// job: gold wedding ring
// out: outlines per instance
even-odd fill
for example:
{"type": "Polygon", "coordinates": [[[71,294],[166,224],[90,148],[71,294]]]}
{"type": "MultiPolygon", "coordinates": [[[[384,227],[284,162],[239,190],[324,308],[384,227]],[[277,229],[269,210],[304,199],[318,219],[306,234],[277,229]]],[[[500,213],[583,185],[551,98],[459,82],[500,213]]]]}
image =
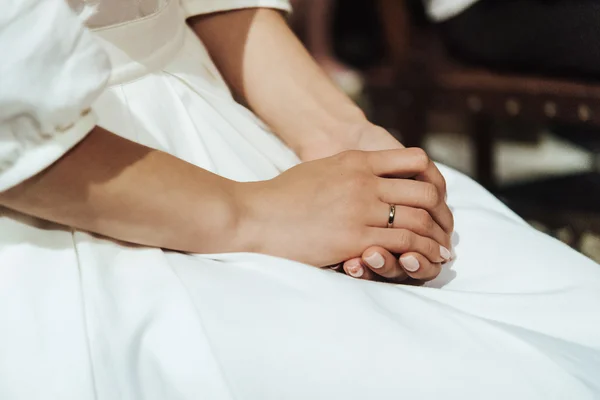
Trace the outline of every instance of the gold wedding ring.
{"type": "Polygon", "coordinates": [[[390,205],[389,215],[388,219],[387,228],[392,228],[393,226],[394,221],[395,217],[395,205],[391,204],[390,205]]]}

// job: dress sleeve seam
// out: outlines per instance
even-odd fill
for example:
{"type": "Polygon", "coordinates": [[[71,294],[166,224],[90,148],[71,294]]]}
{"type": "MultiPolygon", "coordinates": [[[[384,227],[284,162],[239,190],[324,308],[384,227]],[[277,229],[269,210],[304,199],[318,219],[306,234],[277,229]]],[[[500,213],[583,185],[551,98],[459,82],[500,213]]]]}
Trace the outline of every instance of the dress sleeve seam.
{"type": "Polygon", "coordinates": [[[221,0],[182,0],[182,5],[185,12],[185,17],[188,18],[193,16],[218,12],[248,8],[270,8],[282,10],[287,12],[291,12],[291,6],[288,0],[229,0],[225,1],[221,0]]]}
{"type": "Polygon", "coordinates": [[[34,143],[27,146],[22,146],[15,152],[14,157],[6,157],[0,161],[0,192],[7,190],[32,177],[48,167],[59,159],[84,138],[95,127],[97,119],[94,113],[90,110],[86,108],[81,114],[80,118],[68,125],[57,127],[51,132],[39,132],[35,134],[37,139],[34,143]]]}

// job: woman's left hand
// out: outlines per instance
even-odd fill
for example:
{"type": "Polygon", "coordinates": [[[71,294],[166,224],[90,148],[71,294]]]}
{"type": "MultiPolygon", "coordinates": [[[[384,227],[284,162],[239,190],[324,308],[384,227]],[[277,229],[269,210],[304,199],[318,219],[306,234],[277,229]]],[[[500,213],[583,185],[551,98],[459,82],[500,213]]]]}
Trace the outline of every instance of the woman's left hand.
{"type": "MultiPolygon", "coordinates": [[[[425,257],[417,253],[407,253],[397,257],[384,248],[377,246],[372,246],[363,252],[362,257],[349,260],[336,268],[342,270],[347,274],[358,279],[386,281],[395,283],[399,283],[411,278],[421,281],[427,281],[435,278],[441,272],[441,264],[432,263],[425,257]]],[[[385,129],[370,123],[365,123],[358,126],[352,127],[342,136],[327,143],[319,143],[301,154],[304,161],[329,156],[347,150],[353,149],[357,150],[370,151],[404,148],[405,147],[385,129]]],[[[441,197],[446,198],[446,188],[444,179],[434,163],[431,162],[426,172],[415,179],[431,183],[437,187],[441,197]]]]}

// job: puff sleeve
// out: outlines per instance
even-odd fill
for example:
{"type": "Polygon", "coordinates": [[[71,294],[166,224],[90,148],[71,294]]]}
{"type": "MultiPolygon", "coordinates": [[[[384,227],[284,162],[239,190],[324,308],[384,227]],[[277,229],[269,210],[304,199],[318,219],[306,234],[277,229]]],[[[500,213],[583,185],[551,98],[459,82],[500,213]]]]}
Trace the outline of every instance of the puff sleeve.
{"type": "Polygon", "coordinates": [[[67,151],[84,138],[95,125],[96,121],[90,106],[103,89],[110,75],[110,65],[107,56],[74,12],[70,9],[65,0],[2,0],[0,4],[0,53],[2,57],[0,64],[0,192],[18,184],[43,170],[64,155],[67,151]]]}

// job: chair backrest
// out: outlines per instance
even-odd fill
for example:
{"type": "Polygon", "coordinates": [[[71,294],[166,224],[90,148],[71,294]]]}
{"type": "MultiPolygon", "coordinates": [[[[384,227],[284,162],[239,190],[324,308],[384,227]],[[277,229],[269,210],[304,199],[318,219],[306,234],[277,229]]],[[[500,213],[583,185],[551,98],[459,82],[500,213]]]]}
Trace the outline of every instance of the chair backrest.
{"type": "Polygon", "coordinates": [[[424,104],[428,107],[443,109],[447,111],[470,114],[484,113],[495,117],[520,118],[540,122],[559,121],[600,126],[600,82],[537,76],[530,74],[507,73],[465,64],[448,55],[433,24],[426,21],[420,6],[422,0],[377,0],[386,36],[390,60],[396,75],[397,89],[412,92],[412,96],[425,96],[424,104]]]}

